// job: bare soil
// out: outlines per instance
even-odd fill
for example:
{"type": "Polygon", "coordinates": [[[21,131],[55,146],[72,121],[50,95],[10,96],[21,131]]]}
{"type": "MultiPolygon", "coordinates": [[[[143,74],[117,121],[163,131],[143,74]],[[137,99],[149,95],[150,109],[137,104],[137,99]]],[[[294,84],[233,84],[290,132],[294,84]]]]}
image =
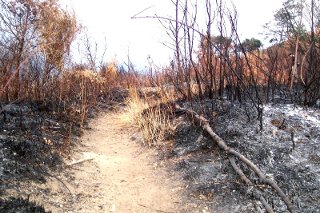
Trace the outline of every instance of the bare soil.
{"type": "Polygon", "coordinates": [[[69,159],[58,169],[42,171],[43,176],[33,167],[16,161],[16,154],[12,157],[12,151],[7,153],[5,148],[1,156],[1,175],[3,179],[1,183],[1,212],[109,212],[186,212],[188,207],[182,199],[183,184],[174,173],[164,167],[162,162],[156,159],[157,154],[156,150],[144,147],[138,142],[141,138],[129,124],[121,118],[124,112],[109,112],[102,114],[92,121],[81,139],[80,145],[75,145],[76,149],[69,159]],[[14,160],[19,167],[25,166],[31,175],[22,178],[24,171],[18,176],[14,170],[14,160]],[[30,176],[39,178],[27,178],[30,176]]]}
{"type": "Polygon", "coordinates": [[[86,159],[93,159],[92,162],[87,162],[81,167],[81,171],[75,173],[75,179],[79,187],[74,187],[74,193],[78,194],[89,195],[80,200],[81,205],[74,206],[74,211],[79,212],[177,212],[181,207],[181,203],[179,191],[182,189],[174,175],[170,174],[156,162],[154,151],[141,147],[136,141],[138,137],[134,130],[125,122],[120,118],[121,113],[110,113],[102,115],[91,123],[92,130],[86,132],[82,140],[85,146],[79,154],[78,158],[86,159]]]}

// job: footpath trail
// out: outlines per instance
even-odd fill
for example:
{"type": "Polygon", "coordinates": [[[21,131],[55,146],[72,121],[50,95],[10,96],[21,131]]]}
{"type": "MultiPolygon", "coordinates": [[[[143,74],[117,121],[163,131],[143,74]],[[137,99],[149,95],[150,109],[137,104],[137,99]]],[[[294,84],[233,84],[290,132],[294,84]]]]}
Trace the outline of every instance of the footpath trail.
{"type": "Polygon", "coordinates": [[[137,143],[132,135],[134,132],[127,122],[123,121],[122,117],[123,113],[108,113],[100,115],[97,119],[93,120],[90,125],[91,129],[86,131],[82,139],[83,146],[82,151],[77,154],[79,158],[86,159],[92,159],[82,163],[78,170],[74,173],[75,178],[74,180],[75,184],[72,188],[73,194],[84,195],[78,202],[74,204],[73,212],[117,212],[121,213],[130,212],[140,213],[147,212],[185,212],[180,198],[180,194],[183,187],[179,181],[155,160],[155,151],[143,147],[137,143]]]}

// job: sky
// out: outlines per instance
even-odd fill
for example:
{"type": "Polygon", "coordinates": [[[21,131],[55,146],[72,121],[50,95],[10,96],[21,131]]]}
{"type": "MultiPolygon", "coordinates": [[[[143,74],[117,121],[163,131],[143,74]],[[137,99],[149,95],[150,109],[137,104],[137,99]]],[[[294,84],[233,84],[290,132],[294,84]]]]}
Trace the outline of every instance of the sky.
{"type": "MultiPolygon", "coordinates": [[[[60,0],[63,6],[70,10],[73,10],[81,24],[86,27],[88,34],[92,40],[98,42],[101,51],[106,46],[105,61],[115,60],[119,63],[127,62],[128,54],[133,63],[140,68],[148,65],[148,57],[150,56],[153,62],[157,65],[167,64],[172,58],[172,50],[164,45],[163,42],[169,41],[166,31],[156,19],[131,19],[131,17],[145,9],[150,8],[140,15],[150,15],[173,16],[175,9],[170,0],[60,0]]],[[[263,31],[263,25],[273,19],[274,12],[281,7],[281,0],[232,0],[237,9],[239,15],[238,22],[238,31],[242,41],[246,38],[257,38],[263,41],[265,36],[261,35],[263,31]]]]}

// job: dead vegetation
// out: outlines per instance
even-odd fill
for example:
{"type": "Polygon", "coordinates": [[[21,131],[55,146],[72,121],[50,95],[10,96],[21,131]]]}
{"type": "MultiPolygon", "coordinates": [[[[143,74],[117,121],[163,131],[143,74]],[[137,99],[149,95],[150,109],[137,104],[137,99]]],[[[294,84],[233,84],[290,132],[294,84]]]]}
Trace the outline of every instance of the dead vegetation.
{"type": "MultiPolygon", "coordinates": [[[[237,104],[233,105],[229,102],[221,102],[213,107],[216,112],[214,124],[209,120],[199,121],[193,112],[189,112],[190,120],[183,116],[174,117],[171,121],[174,126],[173,136],[157,144],[161,159],[165,161],[167,166],[175,168],[185,180],[190,198],[189,202],[192,203],[200,209],[206,207],[210,210],[236,212],[286,212],[287,207],[292,212],[298,211],[311,212],[317,209],[318,189],[319,183],[317,179],[319,167],[316,158],[318,151],[319,136],[315,133],[319,127],[319,111],[311,109],[307,110],[300,107],[283,105],[265,106],[264,125],[264,130],[258,130],[259,122],[253,118],[258,116],[253,110],[250,121],[247,116],[247,108],[237,104]],[[285,119],[286,128],[280,128],[274,125],[274,119],[285,119]],[[220,147],[214,144],[216,140],[211,137],[212,134],[223,142],[220,147]],[[207,133],[206,128],[212,131],[207,133]],[[234,153],[238,157],[232,157],[234,153]]],[[[204,105],[211,106],[211,101],[204,101],[204,105]]],[[[188,103],[183,104],[188,108],[188,103]]]]}
{"type": "MultiPolygon", "coordinates": [[[[168,138],[167,142],[157,143],[161,147],[166,146],[164,156],[171,158],[181,157],[178,165],[188,181],[195,185],[190,189],[197,194],[200,201],[203,194],[206,199],[213,200],[212,210],[221,207],[223,212],[257,212],[264,208],[269,212],[315,211],[313,207],[305,209],[309,202],[311,206],[318,205],[305,197],[312,196],[309,191],[305,191],[299,175],[306,179],[310,178],[305,172],[295,170],[297,143],[296,131],[288,124],[292,118],[280,109],[283,116],[275,117],[270,122],[268,103],[287,104],[298,104],[315,108],[320,96],[319,75],[317,61],[319,57],[319,31],[317,25],[318,3],[314,1],[309,2],[285,1],[283,5],[275,14],[276,30],[268,26],[271,45],[261,50],[261,42],[253,38],[241,41],[237,30],[237,10],[229,7],[225,1],[203,1],[202,8],[197,4],[177,0],[171,2],[176,10],[174,17],[166,17],[159,15],[148,16],[141,13],[131,18],[137,19],[141,18],[158,19],[171,39],[170,47],[175,51],[175,58],[169,66],[157,72],[153,71],[150,79],[153,85],[162,91],[162,97],[166,97],[166,91],[174,91],[175,101],[183,99],[182,103],[189,111],[166,104],[170,109],[171,119],[178,110],[186,112],[191,118],[191,123],[181,125],[180,119],[172,119],[174,133],[177,137],[168,138]],[[235,187],[258,200],[253,207],[237,195],[232,197],[235,187]],[[229,181],[237,181],[228,174],[233,168],[249,188],[243,189],[242,185],[234,186],[229,181]],[[202,12],[207,16],[206,29],[199,29],[198,16],[202,12]],[[220,153],[207,143],[209,135],[225,153],[220,153]],[[213,165],[202,165],[206,156],[213,165]],[[199,126],[208,133],[204,133],[198,129],[194,132],[190,131],[199,126]],[[300,29],[307,26],[303,21],[308,20],[308,31],[300,29]],[[226,189],[230,197],[220,195],[225,192],[220,189],[226,189]],[[227,199],[226,205],[219,204],[219,200],[227,199]],[[293,189],[288,186],[293,181],[297,187],[293,189]],[[274,190],[282,200],[277,199],[270,188],[274,190]],[[233,206],[230,196],[237,200],[233,206]],[[290,179],[286,179],[286,171],[290,174],[290,179]],[[226,176],[217,175],[217,170],[226,176]],[[270,132],[270,125],[276,128],[270,132]],[[238,165],[234,160],[243,161],[238,165]],[[215,181],[209,182],[210,176],[215,181]],[[216,34],[212,34],[214,27],[216,34]],[[258,145],[260,140],[264,144],[258,145]]],[[[159,104],[144,111],[144,119],[149,119],[150,110],[157,114],[163,106],[159,104]]],[[[319,185],[315,178],[318,174],[317,170],[313,170],[311,175],[310,189],[319,185]]],[[[318,145],[320,140],[316,136],[312,141],[318,145]]],[[[147,126],[154,133],[153,126],[147,126]]],[[[310,144],[309,154],[313,152],[310,144]]],[[[319,128],[315,122],[314,127],[319,128]]],[[[157,127],[159,131],[163,127],[157,127]]],[[[153,120],[159,123],[158,119],[153,120]]]]}
{"type": "Polygon", "coordinates": [[[174,130],[174,126],[171,120],[174,112],[174,105],[169,105],[162,102],[166,99],[162,98],[154,100],[154,95],[159,96],[160,98],[161,94],[154,91],[150,98],[144,91],[139,91],[132,88],[129,93],[129,96],[127,102],[128,107],[127,111],[127,115],[129,118],[129,122],[133,123],[142,133],[144,137],[144,141],[145,145],[152,146],[156,146],[163,141],[173,136],[174,130]]]}
{"type": "MultiPolygon", "coordinates": [[[[288,23],[303,23],[296,20],[278,18],[304,6],[294,1],[287,1],[277,13],[275,20],[285,35],[273,31],[270,46],[262,49],[260,43],[254,38],[241,41],[237,29],[237,12],[235,8],[228,9],[226,2],[205,0],[202,8],[207,18],[206,29],[198,29],[198,13],[201,9],[192,2],[176,0],[172,2],[176,10],[175,17],[148,16],[136,17],[158,19],[172,40],[175,57],[167,67],[158,68],[150,66],[150,74],[138,74],[129,62],[127,71],[115,62],[97,65],[87,36],[87,64],[70,64],[70,46],[81,29],[74,15],[62,9],[56,0],[48,1],[33,0],[13,1],[0,0],[0,107],[0,161],[1,189],[18,188],[19,182],[34,181],[46,182],[45,177],[63,168],[63,160],[72,155],[72,149],[90,118],[103,109],[113,110],[116,106],[127,105],[125,118],[130,121],[143,133],[143,144],[163,150],[160,154],[183,176],[187,183],[192,202],[206,206],[211,210],[238,212],[273,212],[298,211],[315,212],[319,207],[319,148],[319,112],[315,110],[312,117],[307,109],[298,111],[310,119],[288,114],[295,110],[282,104],[297,104],[306,107],[319,107],[320,97],[319,53],[318,6],[313,0],[307,5],[305,14],[292,19],[309,19],[309,30],[288,23]],[[183,118],[185,114],[191,117],[190,122],[183,118]],[[275,104],[276,112],[269,103],[275,104]],[[220,148],[210,142],[211,138],[220,148]]],[[[25,198],[14,198],[1,194],[4,210],[13,203],[26,206],[35,204],[25,198]]]]}

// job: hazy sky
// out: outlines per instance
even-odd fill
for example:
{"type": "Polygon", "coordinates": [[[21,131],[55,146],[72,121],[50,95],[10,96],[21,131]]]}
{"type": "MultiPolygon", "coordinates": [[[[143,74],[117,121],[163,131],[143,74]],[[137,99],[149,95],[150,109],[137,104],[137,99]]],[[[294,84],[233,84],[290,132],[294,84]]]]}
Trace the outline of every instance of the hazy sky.
{"type": "MultiPolygon", "coordinates": [[[[169,39],[164,30],[157,20],[147,19],[131,19],[132,16],[146,8],[152,7],[143,14],[150,15],[156,14],[166,16],[174,13],[175,9],[170,0],[59,0],[66,5],[69,9],[73,8],[82,25],[86,26],[91,37],[95,40],[101,43],[106,37],[107,48],[106,59],[109,60],[114,58],[120,63],[125,61],[129,52],[132,62],[140,67],[147,63],[147,58],[149,54],[156,64],[167,63],[172,55],[171,50],[161,43],[169,39]]],[[[262,27],[266,22],[272,20],[274,11],[281,7],[281,0],[233,0],[239,15],[238,26],[238,30],[242,40],[246,38],[254,37],[263,40],[264,36],[259,34],[264,31],[262,27]]]]}

